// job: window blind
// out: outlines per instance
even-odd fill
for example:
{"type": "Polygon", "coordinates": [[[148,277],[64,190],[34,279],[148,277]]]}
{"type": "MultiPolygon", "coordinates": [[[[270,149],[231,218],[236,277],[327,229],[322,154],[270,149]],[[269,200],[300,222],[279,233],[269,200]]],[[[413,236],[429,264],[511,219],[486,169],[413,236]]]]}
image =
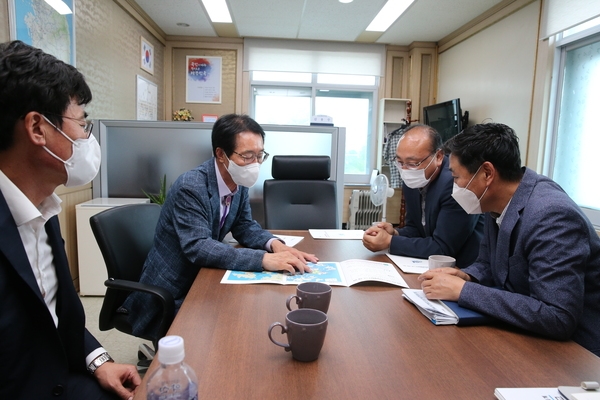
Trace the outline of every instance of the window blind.
{"type": "Polygon", "coordinates": [[[372,44],[287,40],[251,39],[244,39],[244,71],[265,71],[321,73],[359,75],[383,76],[385,65],[385,46],[380,44],[372,44]]]}

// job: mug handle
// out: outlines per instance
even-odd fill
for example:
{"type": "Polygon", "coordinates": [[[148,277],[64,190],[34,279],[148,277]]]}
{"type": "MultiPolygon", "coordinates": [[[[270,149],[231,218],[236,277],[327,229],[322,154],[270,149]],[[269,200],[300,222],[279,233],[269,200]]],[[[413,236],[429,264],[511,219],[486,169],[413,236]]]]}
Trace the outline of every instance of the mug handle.
{"type": "MultiPolygon", "coordinates": [[[[290,303],[293,298],[296,298],[296,305],[300,305],[302,302],[302,298],[296,295],[292,295],[288,297],[286,301],[286,306],[289,311],[293,311],[292,310],[290,303]]],[[[298,308],[300,308],[299,306],[298,308]]]]}
{"type": "Polygon", "coordinates": [[[269,327],[268,331],[268,335],[271,341],[275,344],[284,348],[286,352],[291,350],[289,344],[283,344],[277,341],[272,338],[272,331],[274,327],[279,326],[281,327],[281,334],[287,333],[287,330],[285,326],[279,322],[275,322],[269,327]]]}

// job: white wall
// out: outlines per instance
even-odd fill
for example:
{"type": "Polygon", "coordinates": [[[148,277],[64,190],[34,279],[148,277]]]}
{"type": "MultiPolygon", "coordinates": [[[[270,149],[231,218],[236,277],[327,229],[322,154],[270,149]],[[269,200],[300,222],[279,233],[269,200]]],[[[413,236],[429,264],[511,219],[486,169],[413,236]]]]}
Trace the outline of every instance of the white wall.
{"type": "Polygon", "coordinates": [[[460,98],[462,109],[470,112],[470,125],[490,121],[503,123],[513,128],[519,136],[522,162],[526,159],[532,101],[540,6],[539,0],[528,5],[440,54],[438,61],[438,79],[437,102],[460,98]]]}

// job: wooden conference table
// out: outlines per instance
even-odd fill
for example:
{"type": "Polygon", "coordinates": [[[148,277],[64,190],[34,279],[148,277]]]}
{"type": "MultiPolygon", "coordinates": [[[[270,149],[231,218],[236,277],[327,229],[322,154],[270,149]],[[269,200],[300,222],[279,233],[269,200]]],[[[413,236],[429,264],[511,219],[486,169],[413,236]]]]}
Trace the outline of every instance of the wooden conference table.
{"type": "MultiPolygon", "coordinates": [[[[290,353],[275,345],[268,338],[267,331],[271,323],[278,321],[285,324],[285,298],[295,292],[295,286],[269,284],[249,285],[220,285],[224,270],[206,268],[201,270],[168,333],[185,338],[186,362],[193,367],[199,379],[199,399],[494,399],[494,389],[498,387],[556,387],[560,385],[577,386],[583,381],[600,380],[600,359],[574,342],[562,342],[536,337],[503,325],[467,327],[435,326],[407,301],[403,299],[401,289],[392,285],[362,284],[351,287],[334,287],[328,315],[329,323],[324,345],[317,362],[304,363],[293,360],[290,353]]],[[[340,261],[355,258],[390,262],[383,252],[372,253],[358,240],[314,240],[307,231],[275,231],[282,234],[306,237],[295,248],[317,255],[321,261],[340,261]]],[[[144,400],[146,379],[157,365],[155,358],[135,398],[144,400]]],[[[401,274],[411,288],[418,288],[417,275],[401,274]]],[[[275,328],[273,336],[287,343],[285,336],[279,336],[280,328],[275,328]]]]}

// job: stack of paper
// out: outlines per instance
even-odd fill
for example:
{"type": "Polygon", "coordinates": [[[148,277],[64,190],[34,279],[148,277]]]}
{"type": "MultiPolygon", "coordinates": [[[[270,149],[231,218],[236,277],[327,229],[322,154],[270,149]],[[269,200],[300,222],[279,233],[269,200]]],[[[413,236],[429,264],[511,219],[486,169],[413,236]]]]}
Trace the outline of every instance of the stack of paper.
{"type": "Polygon", "coordinates": [[[432,321],[436,325],[443,325],[458,324],[458,318],[456,314],[443,303],[437,300],[428,300],[422,290],[418,289],[403,289],[403,297],[416,306],[422,314],[432,321]]]}
{"type": "Polygon", "coordinates": [[[424,315],[436,325],[447,325],[454,324],[462,326],[471,325],[479,325],[493,322],[494,319],[486,315],[480,313],[476,311],[459,306],[457,302],[444,300],[428,300],[422,290],[412,289],[403,289],[403,297],[416,306],[423,315],[424,315]]]}

